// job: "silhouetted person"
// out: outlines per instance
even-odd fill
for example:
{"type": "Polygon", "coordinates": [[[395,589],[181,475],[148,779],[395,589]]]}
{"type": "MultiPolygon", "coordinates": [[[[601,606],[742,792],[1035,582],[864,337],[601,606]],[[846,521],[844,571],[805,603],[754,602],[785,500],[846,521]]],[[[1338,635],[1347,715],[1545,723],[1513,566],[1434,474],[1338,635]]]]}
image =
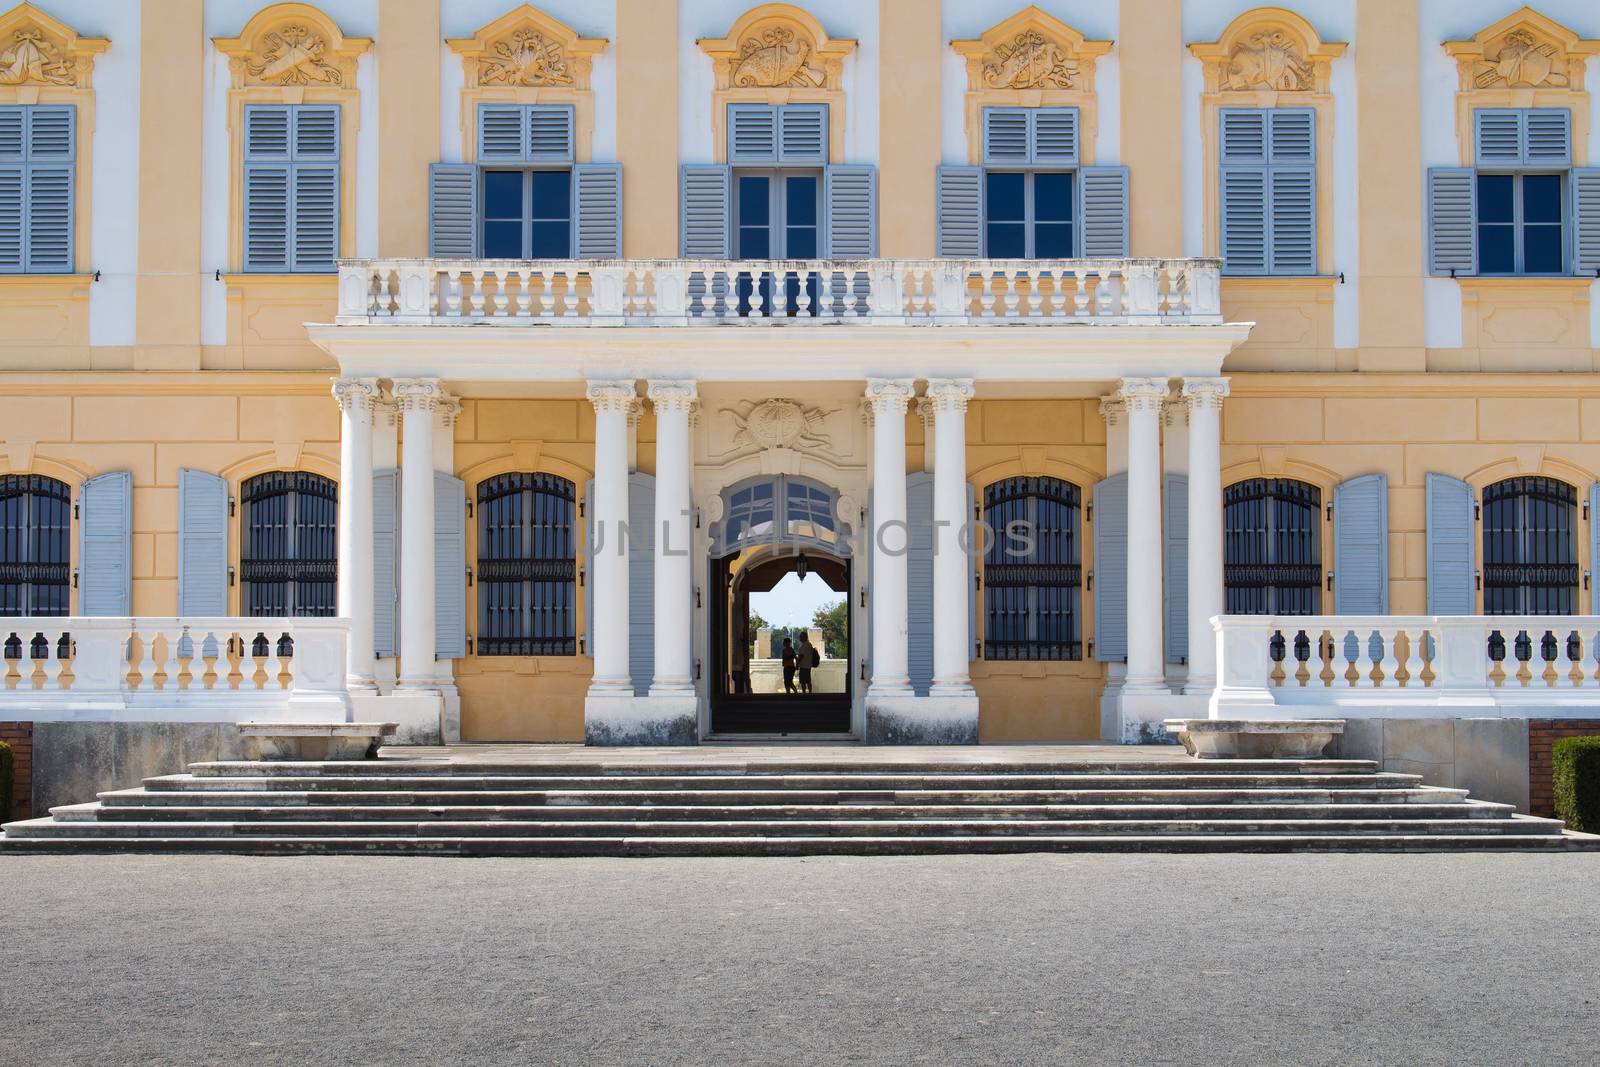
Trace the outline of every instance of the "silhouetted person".
{"type": "Polygon", "coordinates": [[[797,666],[797,658],[791,639],[785,638],[782,645],[782,663],[785,693],[796,693],[795,677],[797,666]]]}
{"type": "Polygon", "coordinates": [[[810,643],[808,635],[802,634],[797,652],[798,668],[798,683],[800,692],[808,694],[812,692],[812,669],[820,663],[820,652],[810,643]]]}

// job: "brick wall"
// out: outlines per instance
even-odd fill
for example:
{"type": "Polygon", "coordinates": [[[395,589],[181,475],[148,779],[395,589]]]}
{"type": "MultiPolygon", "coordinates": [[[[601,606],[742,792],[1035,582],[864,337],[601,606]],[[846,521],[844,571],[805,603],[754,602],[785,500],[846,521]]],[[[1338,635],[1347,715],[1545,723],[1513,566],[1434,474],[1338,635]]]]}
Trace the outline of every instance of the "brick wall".
{"type": "Polygon", "coordinates": [[[0,740],[11,747],[14,759],[13,795],[11,800],[10,817],[15,820],[32,818],[31,802],[32,790],[32,748],[33,724],[29,722],[0,722],[0,740]]]}
{"type": "Polygon", "coordinates": [[[1552,748],[1555,741],[1563,738],[1579,736],[1600,736],[1600,719],[1584,720],[1529,720],[1528,727],[1530,814],[1537,816],[1554,817],[1552,766],[1552,748]]]}

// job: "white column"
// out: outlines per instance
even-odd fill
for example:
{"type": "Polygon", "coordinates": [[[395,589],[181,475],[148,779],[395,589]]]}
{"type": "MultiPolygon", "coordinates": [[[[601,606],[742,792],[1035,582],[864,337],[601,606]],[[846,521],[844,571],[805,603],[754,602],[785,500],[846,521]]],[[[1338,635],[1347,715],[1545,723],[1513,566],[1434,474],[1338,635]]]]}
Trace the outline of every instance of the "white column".
{"type": "Polygon", "coordinates": [[[1216,685],[1216,637],[1210,620],[1225,611],[1222,528],[1222,493],[1220,463],[1220,411],[1229,386],[1227,378],[1185,378],[1181,392],[1189,410],[1188,427],[1188,677],[1183,691],[1189,694],[1210,694],[1216,685]]]}
{"type": "Polygon", "coordinates": [[[971,607],[970,584],[973,580],[968,552],[972,533],[966,479],[966,409],[974,390],[972,379],[929,379],[925,396],[934,413],[934,563],[933,567],[934,645],[933,679],[930,696],[973,696],[969,673],[971,646],[971,607]]]}
{"type": "Polygon", "coordinates": [[[650,381],[647,390],[656,415],[656,441],[654,591],[654,675],[650,689],[650,696],[688,696],[694,694],[692,671],[692,575],[690,550],[692,546],[690,416],[697,397],[694,381],[650,381]]]}
{"type": "Polygon", "coordinates": [[[337,611],[351,622],[347,649],[347,684],[351,690],[375,692],[374,570],[373,565],[373,406],[380,393],[377,379],[334,379],[332,391],[341,411],[340,470],[338,522],[337,611]]]}
{"type": "Polygon", "coordinates": [[[435,666],[436,626],[434,447],[435,409],[446,396],[437,379],[394,379],[394,395],[402,414],[402,448],[400,538],[400,688],[437,691],[438,683],[435,666]]]}
{"type": "Polygon", "coordinates": [[[1169,387],[1163,378],[1123,378],[1119,392],[1128,418],[1127,672],[1123,694],[1169,692],[1164,682],[1162,635],[1163,631],[1160,412],[1169,387]]]}
{"type": "Polygon", "coordinates": [[[590,695],[633,695],[629,658],[628,556],[620,534],[628,518],[628,428],[630,413],[638,401],[632,381],[590,381],[586,393],[595,410],[595,452],[593,508],[594,545],[590,545],[590,578],[594,586],[592,602],[595,616],[590,625],[594,669],[590,695]]]}
{"type": "Polygon", "coordinates": [[[928,396],[917,398],[915,410],[922,424],[924,442],[923,447],[922,470],[926,473],[932,473],[935,469],[936,436],[935,431],[935,408],[933,400],[928,396]]]}
{"type": "Polygon", "coordinates": [[[873,413],[873,527],[870,531],[872,559],[872,662],[868,696],[911,696],[908,672],[908,602],[907,551],[908,547],[905,418],[914,390],[914,379],[869,379],[866,395],[873,413]]]}

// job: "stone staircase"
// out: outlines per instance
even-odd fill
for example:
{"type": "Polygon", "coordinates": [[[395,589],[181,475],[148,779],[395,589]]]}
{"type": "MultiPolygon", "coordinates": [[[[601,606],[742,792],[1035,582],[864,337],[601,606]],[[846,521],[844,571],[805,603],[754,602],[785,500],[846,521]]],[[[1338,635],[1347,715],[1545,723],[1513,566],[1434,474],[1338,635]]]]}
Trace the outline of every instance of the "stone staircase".
{"type": "Polygon", "coordinates": [[[563,856],[880,854],[1151,851],[1555,850],[1600,845],[1600,837],[1566,833],[1560,821],[1516,815],[1511,806],[1470,800],[1465,790],[1422,786],[1416,775],[1380,772],[1372,762],[1348,760],[1042,759],[985,761],[859,757],[848,760],[765,760],[744,764],[684,754],[670,759],[493,763],[401,758],[351,762],[216,762],[191,765],[190,773],[148,778],[141,787],[102,793],[96,802],[52,808],[50,817],[6,824],[0,850],[37,852],[362,853],[563,856]]]}

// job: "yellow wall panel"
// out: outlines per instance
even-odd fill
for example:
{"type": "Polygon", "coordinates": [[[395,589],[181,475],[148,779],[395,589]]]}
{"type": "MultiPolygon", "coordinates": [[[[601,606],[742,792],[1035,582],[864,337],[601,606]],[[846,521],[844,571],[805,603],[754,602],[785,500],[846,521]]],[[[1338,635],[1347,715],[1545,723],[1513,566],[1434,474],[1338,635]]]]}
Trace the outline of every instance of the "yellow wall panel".
{"type": "Polygon", "coordinates": [[[1324,402],[1327,439],[1331,441],[1373,442],[1378,441],[1469,441],[1476,437],[1476,408],[1472,399],[1382,398],[1331,398],[1324,402]]]}

